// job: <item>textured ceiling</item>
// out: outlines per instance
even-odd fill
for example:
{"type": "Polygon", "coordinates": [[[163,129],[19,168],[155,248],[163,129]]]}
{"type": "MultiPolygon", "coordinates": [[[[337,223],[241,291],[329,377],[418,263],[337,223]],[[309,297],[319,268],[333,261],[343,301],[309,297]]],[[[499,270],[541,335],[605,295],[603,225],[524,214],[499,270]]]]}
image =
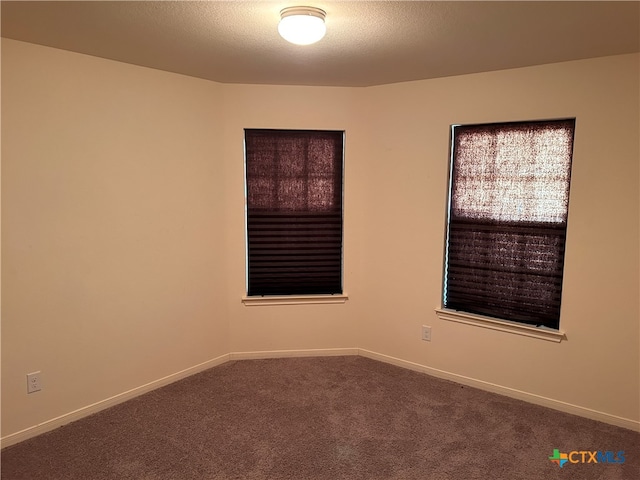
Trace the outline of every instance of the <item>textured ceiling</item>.
{"type": "Polygon", "coordinates": [[[109,2],[93,1],[59,2],[1,2],[1,36],[153,68],[228,83],[365,86],[496,70],[640,51],[640,2],[509,2],[345,1],[303,0],[296,1],[219,1],[199,2],[181,1],[109,2]],[[297,5],[312,5],[327,11],[327,35],[318,43],[307,47],[288,44],[276,33],[280,9],[297,5]]]}

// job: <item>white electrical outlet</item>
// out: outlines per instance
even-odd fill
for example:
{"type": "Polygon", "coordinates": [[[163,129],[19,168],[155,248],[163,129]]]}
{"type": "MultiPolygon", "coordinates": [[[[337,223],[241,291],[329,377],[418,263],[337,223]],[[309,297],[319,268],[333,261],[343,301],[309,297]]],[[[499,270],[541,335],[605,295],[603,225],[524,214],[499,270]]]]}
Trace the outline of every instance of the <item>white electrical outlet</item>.
{"type": "Polygon", "coordinates": [[[27,374],[27,393],[33,393],[42,390],[41,377],[41,371],[31,373],[27,374]]]}
{"type": "Polygon", "coordinates": [[[432,327],[423,325],[422,328],[422,340],[425,341],[431,341],[431,328],[432,327]]]}

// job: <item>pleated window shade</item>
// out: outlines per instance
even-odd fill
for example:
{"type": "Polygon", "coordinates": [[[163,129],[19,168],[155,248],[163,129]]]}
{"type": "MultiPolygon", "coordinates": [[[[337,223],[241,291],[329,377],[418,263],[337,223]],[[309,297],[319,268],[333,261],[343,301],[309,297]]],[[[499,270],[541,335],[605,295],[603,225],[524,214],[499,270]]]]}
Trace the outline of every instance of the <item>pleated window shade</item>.
{"type": "Polygon", "coordinates": [[[248,277],[248,296],[336,294],[342,293],[343,185],[343,131],[336,131],[245,129],[247,219],[248,277]]]}
{"type": "Polygon", "coordinates": [[[464,126],[452,126],[452,150],[449,211],[445,269],[444,304],[446,308],[529,324],[559,328],[569,193],[575,119],[464,126]]]}

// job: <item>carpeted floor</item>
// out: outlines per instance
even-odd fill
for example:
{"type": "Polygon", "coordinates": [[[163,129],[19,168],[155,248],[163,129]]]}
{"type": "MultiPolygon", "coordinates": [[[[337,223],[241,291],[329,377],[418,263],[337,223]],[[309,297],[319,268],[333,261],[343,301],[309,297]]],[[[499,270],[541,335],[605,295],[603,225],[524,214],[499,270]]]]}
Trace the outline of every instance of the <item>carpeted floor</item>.
{"type": "Polygon", "coordinates": [[[273,359],[230,362],[1,451],[2,480],[187,480],[267,479],[272,480],[361,480],[581,479],[640,479],[640,434],[464,386],[361,357],[346,357],[273,359]],[[625,463],[567,463],[561,468],[548,459],[556,448],[561,454],[575,451],[624,451],[625,463]]]}

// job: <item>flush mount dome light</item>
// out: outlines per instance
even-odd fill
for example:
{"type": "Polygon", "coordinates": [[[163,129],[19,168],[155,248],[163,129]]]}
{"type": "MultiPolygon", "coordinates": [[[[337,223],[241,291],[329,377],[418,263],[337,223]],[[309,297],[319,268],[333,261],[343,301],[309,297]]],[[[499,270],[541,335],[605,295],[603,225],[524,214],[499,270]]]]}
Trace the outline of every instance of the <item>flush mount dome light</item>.
{"type": "Polygon", "coordinates": [[[325,20],[326,14],[323,10],[313,7],[290,7],[284,9],[280,12],[281,18],[278,28],[279,33],[285,40],[298,45],[308,45],[316,42],[323,38],[326,32],[325,20]]]}

